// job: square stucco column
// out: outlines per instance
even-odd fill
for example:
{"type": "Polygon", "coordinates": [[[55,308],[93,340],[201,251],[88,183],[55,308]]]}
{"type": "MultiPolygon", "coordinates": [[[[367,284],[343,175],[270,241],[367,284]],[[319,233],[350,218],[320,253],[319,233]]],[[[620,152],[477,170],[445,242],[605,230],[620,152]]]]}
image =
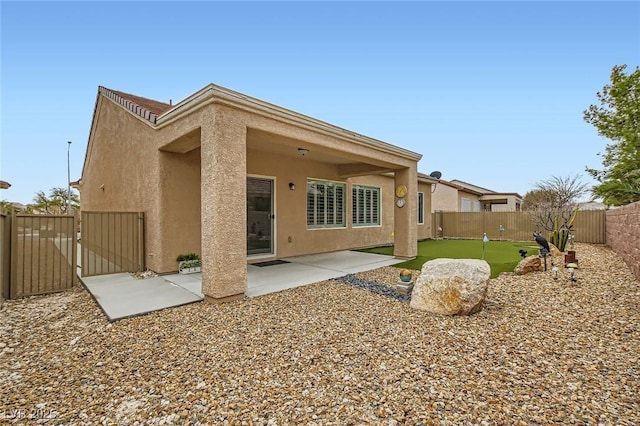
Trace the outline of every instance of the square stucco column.
{"type": "MultiPolygon", "coordinates": [[[[417,165],[404,169],[395,171],[395,188],[403,184],[407,189],[405,198],[405,205],[402,207],[394,206],[394,256],[405,259],[415,258],[417,254],[417,165]]],[[[394,202],[399,199],[394,193],[394,202]]]]}
{"type": "Polygon", "coordinates": [[[242,298],[247,289],[246,234],[246,126],[234,115],[234,111],[216,106],[215,113],[211,121],[203,125],[201,132],[201,215],[202,291],[207,302],[217,303],[242,298]]]}

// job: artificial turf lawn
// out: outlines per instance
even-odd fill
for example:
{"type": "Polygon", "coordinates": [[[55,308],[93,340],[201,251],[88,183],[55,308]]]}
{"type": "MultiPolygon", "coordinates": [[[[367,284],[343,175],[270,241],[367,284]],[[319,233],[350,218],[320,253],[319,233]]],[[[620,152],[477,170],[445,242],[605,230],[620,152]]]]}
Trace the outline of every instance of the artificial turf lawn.
{"type": "MultiPolygon", "coordinates": [[[[438,258],[475,259],[481,259],[483,255],[483,240],[425,240],[418,242],[418,256],[414,259],[393,266],[397,267],[420,270],[425,262],[438,258]]],[[[484,244],[484,258],[491,267],[491,278],[495,278],[502,272],[512,272],[522,258],[519,252],[520,248],[528,251],[527,255],[538,255],[538,245],[534,242],[490,241],[484,244]]],[[[361,250],[366,252],[389,255],[393,255],[393,246],[384,246],[361,250]]]]}

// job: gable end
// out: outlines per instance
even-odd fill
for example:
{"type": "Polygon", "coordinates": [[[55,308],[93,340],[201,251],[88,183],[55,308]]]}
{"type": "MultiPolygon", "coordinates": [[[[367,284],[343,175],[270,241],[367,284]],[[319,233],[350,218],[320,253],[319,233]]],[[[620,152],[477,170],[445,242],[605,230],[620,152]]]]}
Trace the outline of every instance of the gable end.
{"type": "Polygon", "coordinates": [[[99,85],[99,93],[124,107],[135,114],[155,124],[158,116],[172,108],[172,105],[120,92],[109,89],[99,85]]]}

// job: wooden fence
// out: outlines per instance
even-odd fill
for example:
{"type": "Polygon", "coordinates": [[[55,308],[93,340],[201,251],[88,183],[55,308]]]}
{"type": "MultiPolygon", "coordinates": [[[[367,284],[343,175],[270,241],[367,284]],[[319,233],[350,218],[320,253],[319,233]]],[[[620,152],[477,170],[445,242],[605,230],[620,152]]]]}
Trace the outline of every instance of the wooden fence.
{"type": "Polygon", "coordinates": [[[0,307],[4,300],[9,298],[10,274],[10,246],[11,236],[10,232],[11,216],[7,214],[0,208],[0,307]]]}
{"type": "Polygon", "coordinates": [[[33,215],[14,214],[1,216],[0,232],[2,240],[2,293],[4,298],[11,299],[33,295],[59,292],[73,287],[77,281],[77,222],[75,216],[65,215],[33,215]]]}
{"type": "MultiPolygon", "coordinates": [[[[435,236],[446,238],[457,238],[478,239],[482,238],[484,233],[492,240],[505,239],[503,240],[525,241],[532,240],[534,231],[539,230],[546,235],[546,231],[537,228],[534,224],[530,212],[436,212],[432,214],[432,227],[435,236]],[[501,227],[505,230],[500,232],[501,227]]],[[[586,210],[579,211],[574,222],[574,233],[576,242],[603,244],[606,243],[605,210],[586,210]]]]}
{"type": "Polygon", "coordinates": [[[81,256],[82,276],[91,276],[122,272],[137,272],[144,271],[145,266],[144,249],[144,212],[99,212],[83,211],[81,218],[81,256]]]}

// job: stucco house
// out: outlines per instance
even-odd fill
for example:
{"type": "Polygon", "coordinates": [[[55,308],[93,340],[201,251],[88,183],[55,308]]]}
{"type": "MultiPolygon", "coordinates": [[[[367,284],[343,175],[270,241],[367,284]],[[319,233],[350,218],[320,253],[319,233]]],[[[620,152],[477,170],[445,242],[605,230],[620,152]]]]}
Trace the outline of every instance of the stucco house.
{"type": "Polygon", "coordinates": [[[501,193],[459,180],[446,181],[441,179],[436,186],[432,195],[432,212],[440,211],[447,212],[469,212],[492,211],[520,211],[523,198],[520,194],[514,193],[501,193]]]}
{"type": "Polygon", "coordinates": [[[82,174],[76,185],[81,194],[81,211],[145,211],[145,263],[148,268],[161,274],[177,270],[176,255],[183,253],[197,252],[202,257],[202,291],[208,301],[220,302],[242,297],[247,289],[247,263],[272,259],[394,243],[394,255],[400,259],[416,257],[417,239],[430,237],[431,186],[436,182],[427,175],[418,175],[417,164],[421,155],[219,86],[210,84],[177,104],[157,101],[102,87],[98,91],[82,174]]]}

